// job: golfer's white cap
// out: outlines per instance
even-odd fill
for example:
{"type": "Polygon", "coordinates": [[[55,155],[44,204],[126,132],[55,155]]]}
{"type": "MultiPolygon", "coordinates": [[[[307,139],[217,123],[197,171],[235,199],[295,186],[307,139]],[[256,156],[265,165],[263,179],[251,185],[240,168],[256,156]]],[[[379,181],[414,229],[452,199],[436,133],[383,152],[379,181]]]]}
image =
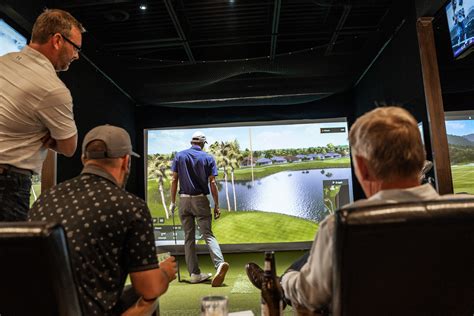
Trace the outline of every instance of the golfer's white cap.
{"type": "Polygon", "coordinates": [[[200,131],[196,131],[192,136],[192,141],[195,142],[207,143],[206,136],[200,131]]]}

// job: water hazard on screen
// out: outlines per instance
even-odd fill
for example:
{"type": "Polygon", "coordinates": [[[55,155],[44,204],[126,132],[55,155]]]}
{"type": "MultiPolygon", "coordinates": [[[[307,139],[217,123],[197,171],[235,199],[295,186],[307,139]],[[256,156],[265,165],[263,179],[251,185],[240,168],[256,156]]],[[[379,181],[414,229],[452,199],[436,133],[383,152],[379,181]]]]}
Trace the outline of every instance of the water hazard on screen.
{"type": "MultiPolygon", "coordinates": [[[[329,169],[319,169],[292,171],[282,171],[254,181],[235,181],[236,211],[249,211],[253,210],[285,214],[311,220],[320,221],[329,213],[352,201],[351,168],[331,168],[329,169]]],[[[219,181],[219,204],[223,206],[227,205],[227,200],[224,181],[219,181]]],[[[228,180],[228,192],[231,203],[231,209],[233,204],[234,189],[228,180]]]]}

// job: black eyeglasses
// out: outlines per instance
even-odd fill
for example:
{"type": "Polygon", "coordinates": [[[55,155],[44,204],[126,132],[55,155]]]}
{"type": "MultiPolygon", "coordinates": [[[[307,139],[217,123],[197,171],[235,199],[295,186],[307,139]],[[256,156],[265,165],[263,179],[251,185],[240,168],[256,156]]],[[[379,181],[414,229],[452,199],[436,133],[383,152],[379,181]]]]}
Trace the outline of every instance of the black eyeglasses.
{"type": "Polygon", "coordinates": [[[65,40],[74,47],[75,50],[78,54],[81,50],[81,47],[76,44],[67,37],[64,35],[60,33],[59,33],[64,39],[65,40]]]}

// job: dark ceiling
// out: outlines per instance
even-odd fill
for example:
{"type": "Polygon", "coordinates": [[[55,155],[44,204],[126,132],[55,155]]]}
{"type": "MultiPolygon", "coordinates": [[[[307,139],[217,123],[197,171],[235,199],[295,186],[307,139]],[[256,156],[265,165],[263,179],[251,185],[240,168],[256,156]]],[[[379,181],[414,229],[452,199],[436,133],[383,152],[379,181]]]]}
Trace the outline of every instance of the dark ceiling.
{"type": "Polygon", "coordinates": [[[84,54],[106,73],[139,105],[197,106],[276,103],[297,103],[315,100],[346,90],[354,85],[387,40],[392,36],[407,10],[403,4],[410,1],[380,0],[285,0],[263,1],[235,0],[216,1],[174,0],[137,1],[125,0],[50,0],[48,6],[66,9],[82,22],[88,31],[84,36],[84,54]],[[147,4],[147,10],[140,10],[140,4],[147,4]]]}

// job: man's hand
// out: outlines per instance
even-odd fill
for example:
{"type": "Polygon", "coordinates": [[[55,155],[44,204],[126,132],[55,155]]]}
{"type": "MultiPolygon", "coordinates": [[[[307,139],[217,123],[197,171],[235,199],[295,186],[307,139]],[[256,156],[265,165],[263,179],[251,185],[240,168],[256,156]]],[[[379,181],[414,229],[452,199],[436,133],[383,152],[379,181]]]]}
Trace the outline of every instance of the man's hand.
{"type": "Polygon", "coordinates": [[[170,211],[173,215],[174,213],[176,208],[176,204],[173,202],[171,202],[169,208],[170,211]]]}
{"type": "Polygon", "coordinates": [[[169,282],[170,282],[176,278],[177,269],[177,265],[174,256],[172,256],[159,263],[159,267],[162,272],[167,276],[169,282]]]}
{"type": "Polygon", "coordinates": [[[214,219],[217,220],[220,216],[221,214],[218,206],[215,206],[214,209],[214,219]]]}
{"type": "Polygon", "coordinates": [[[41,142],[42,142],[44,147],[50,149],[54,150],[57,144],[55,139],[52,138],[49,132],[46,135],[41,138],[41,142]]]}
{"type": "Polygon", "coordinates": [[[44,147],[48,149],[52,150],[67,157],[72,157],[75,152],[77,145],[77,134],[76,134],[69,138],[61,140],[57,140],[51,137],[49,131],[46,135],[41,138],[44,147]]]}

